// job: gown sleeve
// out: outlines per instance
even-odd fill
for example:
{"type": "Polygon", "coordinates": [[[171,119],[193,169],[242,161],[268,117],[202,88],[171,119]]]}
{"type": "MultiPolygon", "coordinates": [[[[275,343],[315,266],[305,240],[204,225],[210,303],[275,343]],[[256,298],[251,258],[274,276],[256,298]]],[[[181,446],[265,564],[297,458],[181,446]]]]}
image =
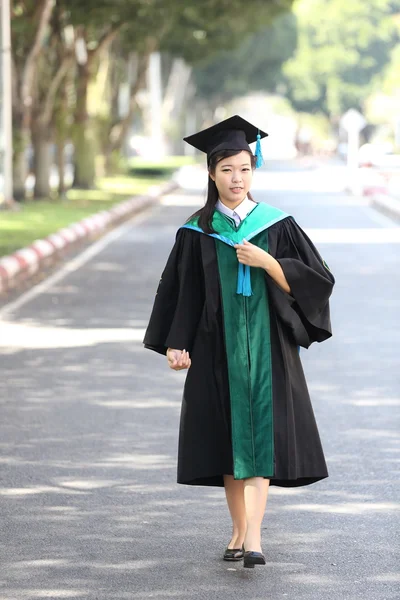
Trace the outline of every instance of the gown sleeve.
{"type": "Polygon", "coordinates": [[[322,342],[332,336],[329,301],[335,281],[334,277],[327,265],[310,239],[292,217],[288,217],[280,222],[273,235],[274,256],[281,266],[291,289],[290,295],[284,291],[267,275],[267,279],[272,302],[276,311],[283,322],[289,327],[297,344],[307,348],[314,342],[322,342]]]}
{"type": "Polygon", "coordinates": [[[165,355],[168,347],[191,352],[204,303],[204,284],[199,237],[198,233],[181,227],[177,234],[175,243],[161,277],[156,294],[150,319],[143,342],[145,347],[165,355]]]}

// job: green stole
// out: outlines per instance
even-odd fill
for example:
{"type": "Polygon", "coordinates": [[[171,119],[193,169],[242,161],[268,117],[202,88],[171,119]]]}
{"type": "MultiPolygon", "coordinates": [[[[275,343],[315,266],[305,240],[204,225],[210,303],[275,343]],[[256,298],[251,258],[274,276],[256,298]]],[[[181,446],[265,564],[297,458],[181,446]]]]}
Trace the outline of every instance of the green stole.
{"type": "MultiPolygon", "coordinates": [[[[235,284],[238,272],[238,261],[234,244],[242,243],[245,238],[268,252],[268,235],[260,235],[272,225],[288,216],[283,211],[260,202],[237,228],[230,218],[216,210],[213,215],[212,224],[215,233],[209,235],[222,243],[215,243],[219,270],[223,311],[224,330],[230,394],[234,479],[243,479],[256,476],[269,477],[274,476],[274,442],[272,376],[269,303],[264,269],[248,267],[248,276],[238,275],[242,283],[249,283],[251,273],[250,294],[235,284]]],[[[205,233],[198,226],[198,217],[187,222],[183,227],[205,233]]]]}

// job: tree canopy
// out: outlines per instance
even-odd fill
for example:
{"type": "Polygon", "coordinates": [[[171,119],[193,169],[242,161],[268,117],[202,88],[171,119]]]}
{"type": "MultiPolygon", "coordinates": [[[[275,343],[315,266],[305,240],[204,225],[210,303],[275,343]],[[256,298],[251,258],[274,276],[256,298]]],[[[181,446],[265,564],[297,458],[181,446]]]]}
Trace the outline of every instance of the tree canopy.
{"type": "MultiPolygon", "coordinates": [[[[26,154],[33,141],[35,158],[34,163],[36,182],[35,195],[47,195],[50,144],[57,140],[58,146],[72,136],[75,149],[75,180],[80,186],[89,187],[94,183],[94,154],[99,151],[98,141],[109,136],[111,144],[103,143],[103,148],[119,149],[138,106],[137,97],[146,80],[146,70],[151,53],[161,52],[170,57],[171,73],[177,59],[189,66],[205,62],[222,50],[230,57],[232,78],[226,80],[226,90],[233,94],[235,65],[239,59],[252,65],[244,69],[239,78],[242,92],[247,89],[249,81],[265,80],[269,70],[270,79],[279,60],[276,51],[279,35],[274,43],[264,38],[246,41],[248,37],[266,27],[273,38],[274,32],[274,18],[291,8],[292,0],[200,0],[191,3],[186,0],[75,0],[12,0],[13,96],[14,100],[15,172],[19,196],[23,196],[26,176],[26,154]],[[96,115],[89,107],[90,92],[100,73],[103,87],[97,91],[102,99],[102,113],[96,115]],[[129,111],[122,120],[118,110],[118,94],[125,85],[129,86],[129,111]],[[237,56],[234,51],[242,42],[246,44],[237,56]]],[[[164,85],[169,81],[168,74],[163,74],[164,85]]],[[[180,69],[175,69],[173,81],[180,69]]]]}
{"type": "Polygon", "coordinates": [[[298,47],[295,55],[284,67],[286,78],[288,96],[296,109],[309,112],[321,111],[330,116],[340,115],[350,107],[362,107],[363,99],[372,92],[376,79],[390,59],[391,48],[400,40],[394,16],[400,8],[400,2],[389,0],[351,0],[332,0],[327,3],[322,3],[317,0],[298,0],[294,6],[298,29],[298,47]]]}
{"type": "Polygon", "coordinates": [[[195,66],[194,77],[198,97],[210,100],[214,98],[217,102],[226,102],[236,97],[255,91],[263,91],[274,92],[282,81],[282,64],[291,57],[296,47],[296,22],[293,15],[289,13],[278,17],[260,31],[246,38],[240,46],[235,49],[221,52],[195,66]]]}

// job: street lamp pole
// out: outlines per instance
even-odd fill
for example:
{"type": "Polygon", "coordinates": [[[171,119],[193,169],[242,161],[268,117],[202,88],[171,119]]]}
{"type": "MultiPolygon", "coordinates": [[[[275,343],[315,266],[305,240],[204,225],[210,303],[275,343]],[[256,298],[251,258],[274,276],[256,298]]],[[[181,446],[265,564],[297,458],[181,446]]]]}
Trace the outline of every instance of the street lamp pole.
{"type": "Polygon", "coordinates": [[[0,28],[1,52],[0,59],[1,63],[0,70],[1,100],[0,115],[0,150],[2,162],[3,186],[3,197],[0,201],[10,205],[13,200],[12,153],[13,155],[12,134],[12,99],[11,76],[11,43],[10,20],[10,0],[0,0],[0,28]]]}

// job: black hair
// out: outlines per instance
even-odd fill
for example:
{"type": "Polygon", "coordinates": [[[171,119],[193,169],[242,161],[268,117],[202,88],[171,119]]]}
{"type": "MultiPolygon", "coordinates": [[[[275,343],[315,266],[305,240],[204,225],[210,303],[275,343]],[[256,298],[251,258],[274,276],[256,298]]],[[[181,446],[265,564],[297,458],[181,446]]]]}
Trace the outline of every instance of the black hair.
{"type": "MultiPolygon", "coordinates": [[[[198,225],[206,234],[215,233],[212,227],[212,219],[217,201],[219,196],[218,190],[214,181],[210,176],[210,173],[214,175],[217,163],[224,159],[239,154],[243,151],[241,150],[225,150],[211,157],[209,165],[208,186],[207,199],[204,207],[203,207],[192,215],[188,220],[188,221],[195,217],[199,217],[198,221],[198,225]]],[[[254,171],[256,162],[256,157],[252,154],[250,154],[251,160],[251,166],[254,171]]],[[[254,200],[249,191],[247,196],[250,200],[254,200]]]]}

